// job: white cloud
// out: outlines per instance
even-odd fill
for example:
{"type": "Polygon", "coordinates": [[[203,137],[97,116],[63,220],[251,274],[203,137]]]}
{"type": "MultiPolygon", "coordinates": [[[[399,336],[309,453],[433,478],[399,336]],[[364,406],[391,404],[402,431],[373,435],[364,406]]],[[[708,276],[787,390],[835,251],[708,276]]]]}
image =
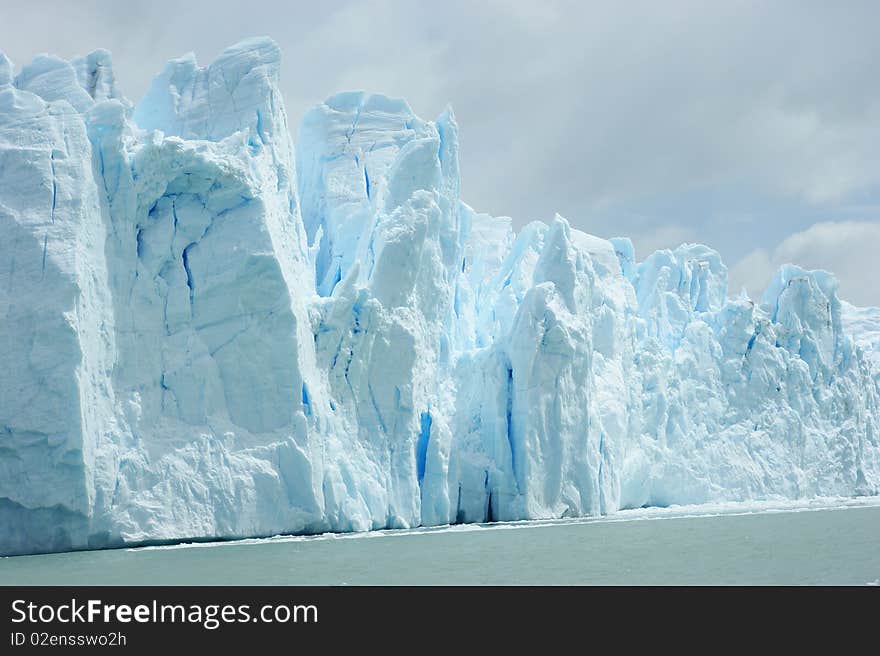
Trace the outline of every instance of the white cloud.
{"type": "Polygon", "coordinates": [[[803,231],[792,234],[771,251],[757,247],[730,270],[731,292],[735,294],[743,285],[754,299],[759,297],[780,265],[787,263],[793,263],[808,269],[823,269],[833,272],[840,282],[840,296],[857,305],[880,306],[880,223],[863,221],[819,222],[803,231]]]}
{"type": "Polygon", "coordinates": [[[282,88],[293,131],[308,107],[347,87],[404,96],[419,115],[432,119],[451,101],[461,127],[462,194],[479,211],[511,216],[516,226],[559,213],[590,233],[632,235],[640,252],[686,240],[708,243],[732,261],[759,246],[771,252],[774,243],[826,216],[880,220],[880,45],[876,36],[880,3],[807,3],[800,1],[707,3],[698,1],[598,3],[577,0],[496,0],[480,3],[464,0],[335,0],[328,2],[201,0],[157,0],[121,3],[115,0],[3,0],[0,45],[20,68],[41,50],[69,58],[100,46],[112,50],[120,88],[136,101],[167,59],[193,50],[203,64],[242,37],[268,34],[283,48],[282,88]],[[754,226],[733,225],[734,215],[756,217],[754,226]],[[845,211],[853,203],[873,205],[873,210],[845,211]]]}
{"type": "Polygon", "coordinates": [[[696,241],[695,231],[690,227],[678,225],[667,225],[654,229],[638,233],[632,237],[636,253],[636,258],[640,261],[645,259],[656,250],[665,249],[673,249],[686,242],[696,241]]]}

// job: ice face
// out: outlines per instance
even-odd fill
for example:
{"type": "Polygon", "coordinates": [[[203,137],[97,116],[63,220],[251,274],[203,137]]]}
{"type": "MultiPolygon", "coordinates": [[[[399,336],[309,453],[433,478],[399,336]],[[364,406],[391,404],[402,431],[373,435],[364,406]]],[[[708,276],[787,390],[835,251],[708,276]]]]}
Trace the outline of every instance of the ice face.
{"type": "Polygon", "coordinates": [[[457,125],[451,109],[432,122],[419,119],[404,101],[362,92],[339,93],[305,114],[293,147],[278,83],[281,52],[269,39],[251,39],[228,49],[205,69],[190,55],[169,63],[139,105],[132,106],[117,90],[110,54],[100,50],[70,62],[43,55],[16,75],[10,62],[0,55],[0,484],[0,553],[26,553],[171,539],[247,536],[598,514],[639,506],[880,493],[879,319],[876,311],[840,302],[832,275],[786,265],[771,282],[760,303],[727,297],[727,270],[715,250],[692,243],[639,260],[627,238],[605,240],[573,229],[562,216],[513,231],[511,220],[478,213],[460,200],[457,125]]]}
{"type": "Polygon", "coordinates": [[[856,307],[844,301],[840,301],[842,331],[852,335],[856,344],[862,351],[864,355],[873,366],[876,376],[880,375],[880,308],[871,307],[865,308],[856,307]]]}

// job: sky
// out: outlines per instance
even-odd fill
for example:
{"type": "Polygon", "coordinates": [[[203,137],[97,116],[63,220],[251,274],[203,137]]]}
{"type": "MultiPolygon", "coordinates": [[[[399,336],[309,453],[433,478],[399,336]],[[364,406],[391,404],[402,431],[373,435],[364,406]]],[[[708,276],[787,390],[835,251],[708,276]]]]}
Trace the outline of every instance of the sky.
{"type": "Polygon", "coordinates": [[[205,66],[224,48],[248,36],[270,35],[283,48],[282,87],[291,126],[296,126],[306,109],[340,90],[363,89],[406,98],[419,116],[433,119],[451,103],[460,127],[463,199],[479,211],[512,217],[515,227],[559,213],[578,228],[603,237],[631,236],[640,260],[655,249],[696,241],[717,248],[730,268],[732,295],[744,287],[757,298],[778,266],[786,262],[835,271],[841,282],[841,297],[860,305],[880,305],[880,40],[880,2],[704,2],[464,1],[207,1],[1,0],[0,48],[20,67],[43,51],[69,58],[102,47],[112,51],[117,80],[125,95],[137,102],[167,60],[193,51],[205,66]]]}

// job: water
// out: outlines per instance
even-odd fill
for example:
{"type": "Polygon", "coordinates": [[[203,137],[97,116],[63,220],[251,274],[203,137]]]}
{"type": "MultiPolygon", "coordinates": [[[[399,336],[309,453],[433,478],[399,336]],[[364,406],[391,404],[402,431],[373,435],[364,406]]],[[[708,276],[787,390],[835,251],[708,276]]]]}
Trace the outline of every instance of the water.
{"type": "Polygon", "coordinates": [[[0,558],[0,584],[119,585],[156,584],[178,585],[293,584],[880,584],[880,507],[876,501],[851,501],[840,507],[750,507],[746,513],[739,507],[627,511],[610,518],[517,523],[487,526],[464,526],[341,536],[292,537],[234,542],[0,558]]]}

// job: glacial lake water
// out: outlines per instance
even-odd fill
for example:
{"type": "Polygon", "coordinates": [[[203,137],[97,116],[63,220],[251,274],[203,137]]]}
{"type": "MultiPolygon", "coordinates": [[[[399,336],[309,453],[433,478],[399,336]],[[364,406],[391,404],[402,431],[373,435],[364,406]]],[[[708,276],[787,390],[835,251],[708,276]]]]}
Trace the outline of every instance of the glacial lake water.
{"type": "Polygon", "coordinates": [[[502,584],[819,584],[880,585],[880,500],[842,500],[832,505],[816,502],[794,505],[753,504],[625,511],[610,517],[376,532],[367,534],[294,537],[0,558],[0,585],[122,585],[155,584],[178,585],[502,584]]]}

